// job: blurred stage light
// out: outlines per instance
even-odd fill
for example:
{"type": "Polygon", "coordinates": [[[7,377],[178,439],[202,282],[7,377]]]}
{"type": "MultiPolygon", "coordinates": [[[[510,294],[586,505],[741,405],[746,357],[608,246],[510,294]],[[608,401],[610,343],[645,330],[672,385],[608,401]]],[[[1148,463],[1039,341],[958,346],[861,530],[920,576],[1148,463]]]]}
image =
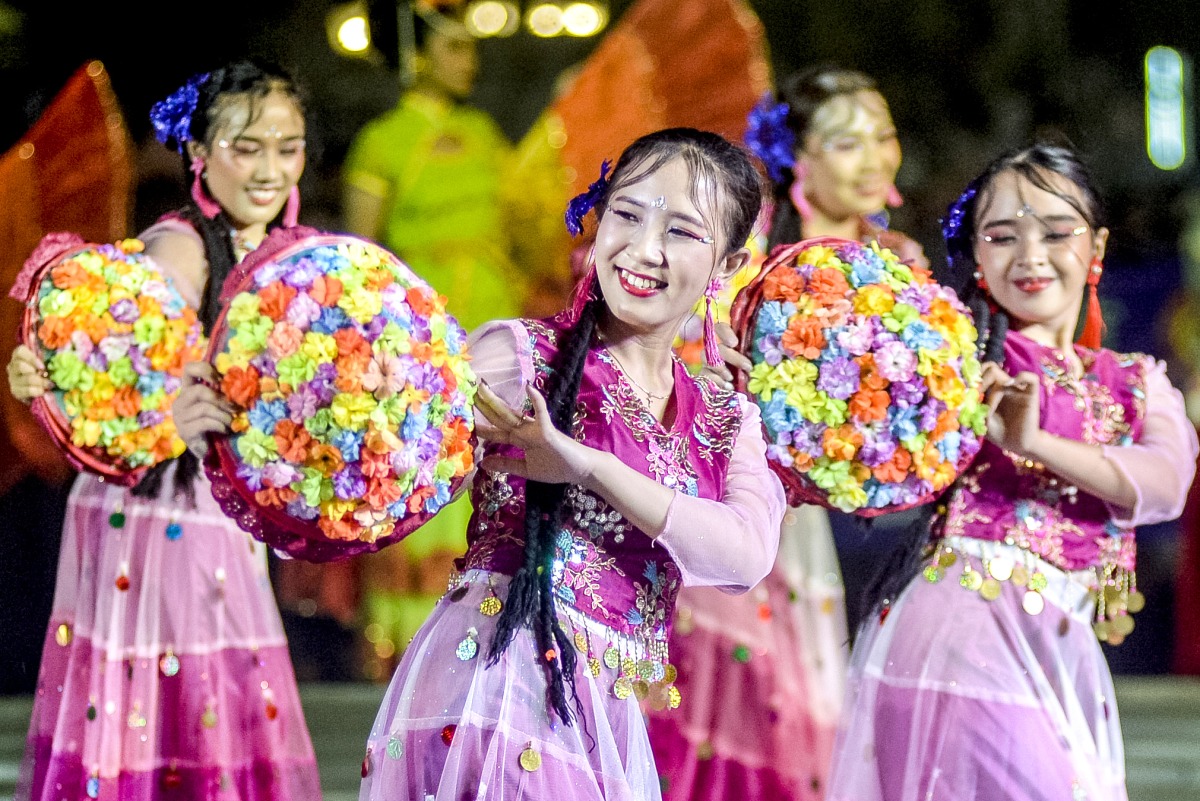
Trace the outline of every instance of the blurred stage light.
{"type": "Polygon", "coordinates": [[[368,57],[371,53],[371,43],[366,4],[362,2],[351,2],[332,7],[326,17],[327,37],[332,48],[340,54],[352,57],[368,57]]]}
{"type": "Polygon", "coordinates": [[[563,10],[559,5],[551,3],[542,3],[531,6],[526,15],[526,24],[534,35],[545,38],[559,35],[564,29],[563,10]]]}
{"type": "Polygon", "coordinates": [[[520,13],[515,3],[508,0],[480,0],[469,4],[465,16],[467,27],[475,36],[483,38],[511,36],[518,29],[520,21],[520,13]]]}
{"type": "Polygon", "coordinates": [[[1155,46],[1146,53],[1144,65],[1145,81],[1145,102],[1147,150],[1151,162],[1161,170],[1173,170],[1182,166],[1187,156],[1187,122],[1186,117],[1187,97],[1190,87],[1190,66],[1176,49],[1164,46],[1155,46]]]}
{"type": "Polygon", "coordinates": [[[578,37],[586,37],[595,35],[604,27],[607,21],[607,10],[597,4],[586,2],[576,2],[566,6],[563,12],[563,27],[567,34],[578,37]]]}

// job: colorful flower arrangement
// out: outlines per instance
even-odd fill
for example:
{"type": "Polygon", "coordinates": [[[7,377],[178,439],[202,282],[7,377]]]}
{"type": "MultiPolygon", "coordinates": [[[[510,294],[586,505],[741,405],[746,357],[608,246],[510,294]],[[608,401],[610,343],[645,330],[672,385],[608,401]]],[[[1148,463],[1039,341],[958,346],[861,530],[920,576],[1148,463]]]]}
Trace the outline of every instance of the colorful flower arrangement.
{"type": "Polygon", "coordinates": [[[23,338],[41,357],[54,390],[34,412],[65,449],[76,466],[132,485],[149,466],[181,455],[185,449],[171,418],[171,406],[181,387],[184,364],[202,357],[204,347],[202,330],[197,317],[171,282],[143,252],[145,244],[133,238],[110,244],[88,244],[74,235],[50,235],[42,242],[19,281],[27,299],[23,338]]]}
{"type": "Polygon", "coordinates": [[[815,502],[864,517],[901,510],[926,502],[950,484],[979,452],[987,413],[980,394],[981,365],[977,355],[977,333],[969,312],[952,290],[934,281],[928,271],[905,264],[887,248],[834,238],[819,238],[776,249],[755,281],[737,299],[732,317],[744,351],[755,366],[739,383],[759,406],[768,438],[768,460],[784,480],[793,501],[815,502]]]}
{"type": "Polygon", "coordinates": [[[293,555],[318,561],[378,548],[411,531],[446,505],[474,463],[473,402],[476,382],[465,351],[466,333],[446,310],[444,299],[392,254],[372,242],[345,235],[314,235],[301,237],[271,254],[270,238],[246,263],[254,265],[240,279],[214,334],[210,355],[220,378],[220,388],[235,408],[231,437],[215,444],[223,465],[233,469],[242,496],[267,514],[250,532],[293,555]]]}

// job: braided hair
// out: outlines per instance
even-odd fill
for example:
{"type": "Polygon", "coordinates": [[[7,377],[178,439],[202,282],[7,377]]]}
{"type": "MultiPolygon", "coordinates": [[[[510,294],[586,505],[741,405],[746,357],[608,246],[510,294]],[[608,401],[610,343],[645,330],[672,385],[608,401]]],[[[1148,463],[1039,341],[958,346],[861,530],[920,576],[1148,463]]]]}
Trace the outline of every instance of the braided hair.
{"type": "MultiPolygon", "coordinates": [[[[1093,229],[1103,226],[1103,212],[1099,194],[1087,168],[1073,150],[1062,145],[1039,142],[1026,147],[1010,150],[993,160],[949,207],[941,223],[951,275],[970,275],[976,270],[975,245],[978,221],[990,205],[994,180],[1003,173],[1013,172],[1040,189],[1055,195],[1072,205],[1093,229]],[[1067,179],[1079,189],[1083,204],[1072,194],[1063,192],[1053,181],[1055,176],[1067,179]]],[[[927,556],[930,529],[936,515],[944,513],[947,501],[957,489],[958,481],[952,483],[934,500],[920,508],[917,519],[868,584],[864,597],[863,624],[889,604],[920,571],[927,556]]],[[[1009,329],[1009,316],[975,280],[965,280],[959,294],[972,313],[978,334],[981,361],[1003,364],[1005,339],[1009,329]]]]}
{"type": "MultiPolygon", "coordinates": [[[[575,678],[577,658],[567,634],[559,624],[554,602],[553,569],[560,516],[567,487],[564,483],[525,482],[525,547],[523,563],[513,578],[488,654],[489,664],[497,664],[520,628],[531,628],[548,678],[547,705],[569,726],[574,718],[566,695],[569,687],[576,713],[582,713],[575,678]]],[[[682,157],[690,173],[692,198],[698,207],[723,213],[719,223],[726,255],[745,243],[762,204],[762,181],[747,151],[717,134],[689,128],[671,128],[645,135],[628,146],[618,160],[610,182],[597,199],[596,212],[602,218],[607,199],[613,191],[638,182],[673,160],[682,157]]],[[[570,435],[587,356],[598,324],[606,309],[598,280],[592,275],[588,301],[577,318],[562,335],[547,388],[547,406],[555,428],[570,435]]]]}
{"type": "MultiPolygon", "coordinates": [[[[298,85],[288,72],[275,64],[249,59],[232,62],[185,86],[194,92],[194,105],[189,104],[186,115],[176,110],[171,116],[174,125],[165,137],[165,143],[179,148],[186,175],[191,161],[185,144],[190,141],[203,143],[211,149],[216,130],[229,106],[243,98],[249,103],[248,125],[257,118],[266,97],[273,92],[282,92],[292,99],[303,114],[303,98],[298,85]]],[[[189,195],[186,205],[178,212],[202,237],[208,270],[198,315],[205,335],[210,335],[221,310],[219,298],[225,279],[237,262],[231,231],[236,227],[223,209],[212,219],[205,216],[189,195]]],[[[174,461],[178,463],[173,483],[175,493],[182,493],[190,502],[194,502],[194,481],[200,472],[200,460],[187,450],[174,461]]],[[[164,461],[149,469],[132,492],[136,497],[157,498],[162,493],[164,477],[172,461],[164,461]]],[[[177,99],[179,91],[164,103],[177,99]]],[[[160,119],[154,119],[157,128],[161,125],[160,119]]],[[[153,116],[159,113],[157,106],[153,116]]]]}

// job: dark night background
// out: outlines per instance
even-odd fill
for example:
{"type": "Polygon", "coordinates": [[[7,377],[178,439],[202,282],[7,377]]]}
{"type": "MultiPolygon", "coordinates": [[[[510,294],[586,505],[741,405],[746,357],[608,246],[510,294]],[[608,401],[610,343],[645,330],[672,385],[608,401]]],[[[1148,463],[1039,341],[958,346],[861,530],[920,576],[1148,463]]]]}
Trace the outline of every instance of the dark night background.
{"type": "MultiPolygon", "coordinates": [[[[1200,171],[1194,151],[1183,168],[1166,173],[1153,167],[1145,153],[1143,57],[1150,46],[1169,45],[1194,58],[1200,51],[1200,4],[1192,0],[1162,0],[1154,3],[1113,0],[873,0],[760,0],[750,3],[765,26],[776,76],[822,59],[862,70],[877,77],[900,131],[904,160],[898,183],[908,202],[893,215],[894,226],[916,237],[936,264],[942,257],[938,218],[971,176],[999,151],[1039,135],[1065,136],[1083,152],[1107,197],[1112,233],[1102,292],[1110,329],[1106,344],[1117,349],[1146,351],[1170,360],[1177,376],[1190,375],[1191,365],[1178,363],[1163,337],[1164,308],[1189,279],[1179,241],[1200,214],[1200,171]]],[[[371,117],[391,107],[398,93],[398,76],[385,65],[339,56],[327,44],[324,17],[333,4],[317,0],[289,3],[211,1],[190,4],[0,2],[0,153],[13,145],[72,73],[91,58],[104,61],[140,153],[134,224],[137,230],[182,200],[185,189],[180,163],[149,137],[148,108],[193,74],[245,53],[262,54],[291,67],[309,91],[309,165],[303,181],[302,223],[338,228],[338,169],[352,135],[371,117]]],[[[52,590],[56,543],[65,493],[25,482],[0,499],[0,629],[7,662],[0,662],[0,692],[27,692],[33,683],[52,590]]],[[[562,70],[586,57],[600,38],[544,40],[522,33],[481,43],[482,70],[474,99],[516,141],[551,98],[553,82],[562,70]]],[[[1151,602],[1128,643],[1109,652],[1117,672],[1154,673],[1168,670],[1172,634],[1171,603],[1178,538],[1175,524],[1140,529],[1142,585],[1151,602]]],[[[839,540],[849,592],[861,581],[865,560],[878,551],[863,534],[839,520],[839,540]]],[[[1189,104],[1190,149],[1196,149],[1194,86],[1189,104]]],[[[613,0],[610,28],[631,3],[613,0]]]]}

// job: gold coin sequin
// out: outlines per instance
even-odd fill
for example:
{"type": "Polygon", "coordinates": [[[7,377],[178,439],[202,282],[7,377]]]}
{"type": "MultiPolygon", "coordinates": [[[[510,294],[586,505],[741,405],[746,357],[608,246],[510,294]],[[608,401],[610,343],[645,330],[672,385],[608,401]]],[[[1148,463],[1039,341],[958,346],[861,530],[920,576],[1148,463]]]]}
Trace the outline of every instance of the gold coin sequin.
{"type": "Polygon", "coordinates": [[[1135,627],[1134,619],[1129,614],[1115,616],[1110,622],[1111,629],[1122,636],[1127,636],[1132,633],[1135,627]]]}
{"type": "Polygon", "coordinates": [[[615,646],[611,646],[605,650],[603,658],[605,665],[610,669],[616,669],[620,663],[620,655],[618,650],[615,646]]]}
{"type": "Polygon", "coordinates": [[[73,638],[72,629],[68,624],[64,623],[58,626],[55,633],[55,640],[58,645],[64,647],[68,646],[71,642],[73,638]]]}
{"type": "Polygon", "coordinates": [[[581,631],[576,631],[573,640],[575,648],[582,653],[587,653],[588,645],[586,634],[581,631]]]}
{"type": "Polygon", "coordinates": [[[952,550],[943,550],[938,557],[938,565],[944,568],[952,567],[957,561],[957,556],[952,550]]]}
{"type": "Polygon", "coordinates": [[[944,576],[944,569],[938,565],[927,565],[923,571],[923,575],[926,581],[932,584],[941,581],[944,576]]]}
{"type": "Polygon", "coordinates": [[[498,615],[502,609],[502,604],[499,598],[494,595],[489,595],[481,601],[479,609],[481,614],[490,617],[498,615]]]}
{"type": "Polygon", "coordinates": [[[593,657],[588,660],[588,669],[593,677],[599,677],[601,670],[601,664],[599,659],[593,657]]]}
{"type": "Polygon", "coordinates": [[[639,701],[646,699],[649,693],[650,687],[649,683],[641,678],[633,682],[633,690],[634,694],[639,701]]]}
{"type": "Polygon", "coordinates": [[[682,699],[681,693],[673,684],[668,690],[668,705],[671,709],[675,709],[680,706],[682,699]]]}
{"type": "Polygon", "coordinates": [[[663,681],[669,684],[674,683],[678,676],[678,670],[674,665],[666,664],[664,670],[664,674],[663,681]]]}
{"type": "Polygon", "coordinates": [[[531,745],[522,752],[519,758],[519,762],[522,768],[528,772],[535,772],[541,767],[542,759],[539,752],[534,749],[531,745]]]}
{"type": "Polygon", "coordinates": [[[627,699],[632,693],[632,681],[626,677],[622,676],[616,680],[613,686],[613,692],[615,697],[621,700],[627,699]]]}
{"type": "Polygon", "coordinates": [[[983,582],[982,575],[978,572],[968,567],[960,577],[960,585],[965,588],[971,591],[978,591],[983,582]]]}
{"type": "Polygon", "coordinates": [[[1046,589],[1048,585],[1048,580],[1044,573],[1036,572],[1029,577],[1028,586],[1035,591],[1040,592],[1046,589]]]}
{"type": "Polygon", "coordinates": [[[1098,621],[1093,626],[1095,634],[1099,640],[1104,641],[1109,640],[1110,627],[1108,621],[1098,621]]]}
{"type": "Polygon", "coordinates": [[[1013,567],[1010,582],[1019,587],[1028,585],[1029,573],[1027,568],[1018,564],[1013,567]]]}
{"type": "Polygon", "coordinates": [[[979,591],[980,596],[989,601],[993,601],[999,598],[1002,590],[1002,586],[1000,582],[994,578],[990,577],[982,581],[979,591]]]}
{"type": "Polygon", "coordinates": [[[1004,581],[1009,579],[1013,576],[1015,565],[1011,559],[1004,557],[995,557],[988,562],[988,571],[993,578],[999,581],[1004,581]]]}
{"type": "Polygon", "coordinates": [[[1126,601],[1126,608],[1131,613],[1136,613],[1140,612],[1144,609],[1146,601],[1144,594],[1136,590],[1129,592],[1126,601]]]}

